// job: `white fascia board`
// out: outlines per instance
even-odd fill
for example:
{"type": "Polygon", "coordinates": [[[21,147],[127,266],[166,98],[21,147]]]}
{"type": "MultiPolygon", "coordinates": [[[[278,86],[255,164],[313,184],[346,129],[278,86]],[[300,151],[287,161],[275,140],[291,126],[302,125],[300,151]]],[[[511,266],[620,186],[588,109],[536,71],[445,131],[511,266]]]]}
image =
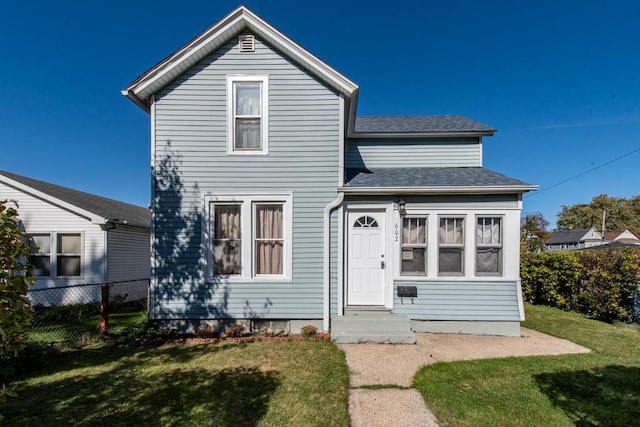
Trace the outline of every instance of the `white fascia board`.
{"type": "Polygon", "coordinates": [[[400,138],[413,138],[436,137],[474,137],[493,136],[496,131],[470,132],[426,132],[418,133],[420,132],[406,133],[372,133],[356,132],[352,128],[349,137],[351,139],[367,138],[369,139],[400,138]]]}
{"type": "Polygon", "coordinates": [[[215,51],[219,47],[245,28],[248,28],[272,44],[286,55],[290,57],[338,91],[348,96],[358,89],[357,85],[267,23],[245,7],[241,6],[144,74],[121,92],[148,112],[148,98],[168,84],[201,59],[215,51]]]}
{"type": "Polygon", "coordinates": [[[379,195],[402,194],[409,195],[413,194],[418,195],[443,194],[505,194],[522,193],[537,190],[539,186],[532,186],[525,185],[521,186],[449,186],[427,187],[340,187],[338,191],[351,195],[355,195],[359,194],[366,195],[379,195]]]}
{"type": "Polygon", "coordinates": [[[58,198],[52,196],[20,182],[14,180],[5,176],[0,176],[0,182],[17,189],[32,196],[76,214],[88,220],[92,223],[98,224],[102,224],[106,223],[108,219],[74,205],[58,198]]]}

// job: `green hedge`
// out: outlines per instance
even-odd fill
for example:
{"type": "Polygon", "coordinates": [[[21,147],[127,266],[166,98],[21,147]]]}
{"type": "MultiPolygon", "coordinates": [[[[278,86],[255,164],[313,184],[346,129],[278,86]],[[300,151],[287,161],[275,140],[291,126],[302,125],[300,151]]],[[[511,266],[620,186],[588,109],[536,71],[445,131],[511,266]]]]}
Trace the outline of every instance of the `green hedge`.
{"type": "Polygon", "coordinates": [[[524,253],[521,258],[521,271],[523,295],[526,301],[535,304],[554,306],[566,310],[581,312],[594,319],[609,321],[617,320],[629,323],[640,321],[636,299],[640,284],[640,248],[624,248],[620,249],[600,249],[563,252],[524,253]]]}

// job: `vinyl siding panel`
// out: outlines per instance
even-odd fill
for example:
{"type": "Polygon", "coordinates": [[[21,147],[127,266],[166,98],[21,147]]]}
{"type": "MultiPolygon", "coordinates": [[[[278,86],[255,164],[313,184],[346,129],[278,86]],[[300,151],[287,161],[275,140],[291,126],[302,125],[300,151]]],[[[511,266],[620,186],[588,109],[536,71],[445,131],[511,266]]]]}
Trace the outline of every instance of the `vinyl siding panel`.
{"type": "Polygon", "coordinates": [[[394,313],[407,316],[412,319],[421,320],[480,321],[520,321],[517,297],[517,281],[499,281],[474,281],[460,282],[395,280],[394,288],[394,313]],[[418,297],[413,299],[405,298],[403,302],[397,295],[396,286],[416,286],[418,297]]]}
{"type": "Polygon", "coordinates": [[[107,278],[108,282],[131,280],[144,279],[150,277],[150,240],[149,231],[127,227],[118,226],[120,227],[108,231],[107,235],[108,257],[107,267],[109,272],[107,278]]]}
{"type": "Polygon", "coordinates": [[[345,163],[348,168],[386,168],[409,167],[475,167],[482,166],[482,146],[478,138],[445,138],[421,140],[409,139],[349,139],[345,148],[345,163]]]}
{"type": "MultiPolygon", "coordinates": [[[[105,279],[104,238],[104,233],[97,224],[92,224],[88,219],[27,193],[4,184],[0,182],[0,199],[16,200],[19,206],[18,211],[27,233],[49,233],[55,238],[55,233],[81,233],[82,238],[81,271],[81,277],[37,277],[35,285],[31,289],[37,289],[50,288],[80,284],[102,283],[105,279]]],[[[99,293],[99,288],[96,293],[88,288],[86,292],[77,291],[39,292],[30,294],[34,303],[55,304],[82,302],[94,299],[99,293]]]]}
{"type": "MultiPolygon", "coordinates": [[[[152,315],[157,318],[214,318],[317,319],[322,317],[323,275],[323,211],[325,206],[337,197],[339,130],[339,96],[256,38],[255,53],[239,53],[235,37],[218,51],[202,60],[157,95],[155,105],[155,213],[154,260],[152,285],[154,289],[152,315]],[[292,278],[287,282],[231,282],[206,280],[203,267],[202,214],[202,194],[237,194],[241,193],[289,193],[293,194],[292,278]],[[269,74],[268,155],[227,155],[227,121],[226,78],[228,74],[269,74]]],[[[337,258],[332,254],[332,284],[336,274],[337,258]]],[[[337,235],[337,222],[333,219],[332,227],[337,235]]]]}

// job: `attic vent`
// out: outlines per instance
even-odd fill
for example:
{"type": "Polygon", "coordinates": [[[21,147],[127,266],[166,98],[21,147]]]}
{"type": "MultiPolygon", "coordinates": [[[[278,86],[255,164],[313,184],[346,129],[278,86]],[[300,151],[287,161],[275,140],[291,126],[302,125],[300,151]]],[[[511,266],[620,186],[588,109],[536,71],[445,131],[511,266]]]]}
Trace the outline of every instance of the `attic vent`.
{"type": "Polygon", "coordinates": [[[239,46],[240,52],[253,52],[255,49],[255,37],[252,35],[241,35],[239,41],[239,46]]]}

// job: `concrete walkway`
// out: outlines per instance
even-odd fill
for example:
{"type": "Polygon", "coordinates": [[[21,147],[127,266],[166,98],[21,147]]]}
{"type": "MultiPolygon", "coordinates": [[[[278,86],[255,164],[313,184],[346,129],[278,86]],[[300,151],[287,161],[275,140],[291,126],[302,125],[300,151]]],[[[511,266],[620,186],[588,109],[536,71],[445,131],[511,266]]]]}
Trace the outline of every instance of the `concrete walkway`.
{"type": "Polygon", "coordinates": [[[566,340],[557,338],[532,330],[521,328],[522,337],[506,337],[446,334],[418,333],[416,345],[370,344],[340,344],[339,347],[345,352],[350,375],[349,410],[351,426],[355,427],[364,426],[438,426],[437,420],[433,414],[426,406],[422,397],[416,390],[411,388],[414,375],[421,366],[445,361],[468,360],[493,358],[550,355],[555,355],[590,352],[590,350],[566,340]],[[384,388],[375,390],[360,387],[376,385],[395,386],[397,388],[384,388]]]}

